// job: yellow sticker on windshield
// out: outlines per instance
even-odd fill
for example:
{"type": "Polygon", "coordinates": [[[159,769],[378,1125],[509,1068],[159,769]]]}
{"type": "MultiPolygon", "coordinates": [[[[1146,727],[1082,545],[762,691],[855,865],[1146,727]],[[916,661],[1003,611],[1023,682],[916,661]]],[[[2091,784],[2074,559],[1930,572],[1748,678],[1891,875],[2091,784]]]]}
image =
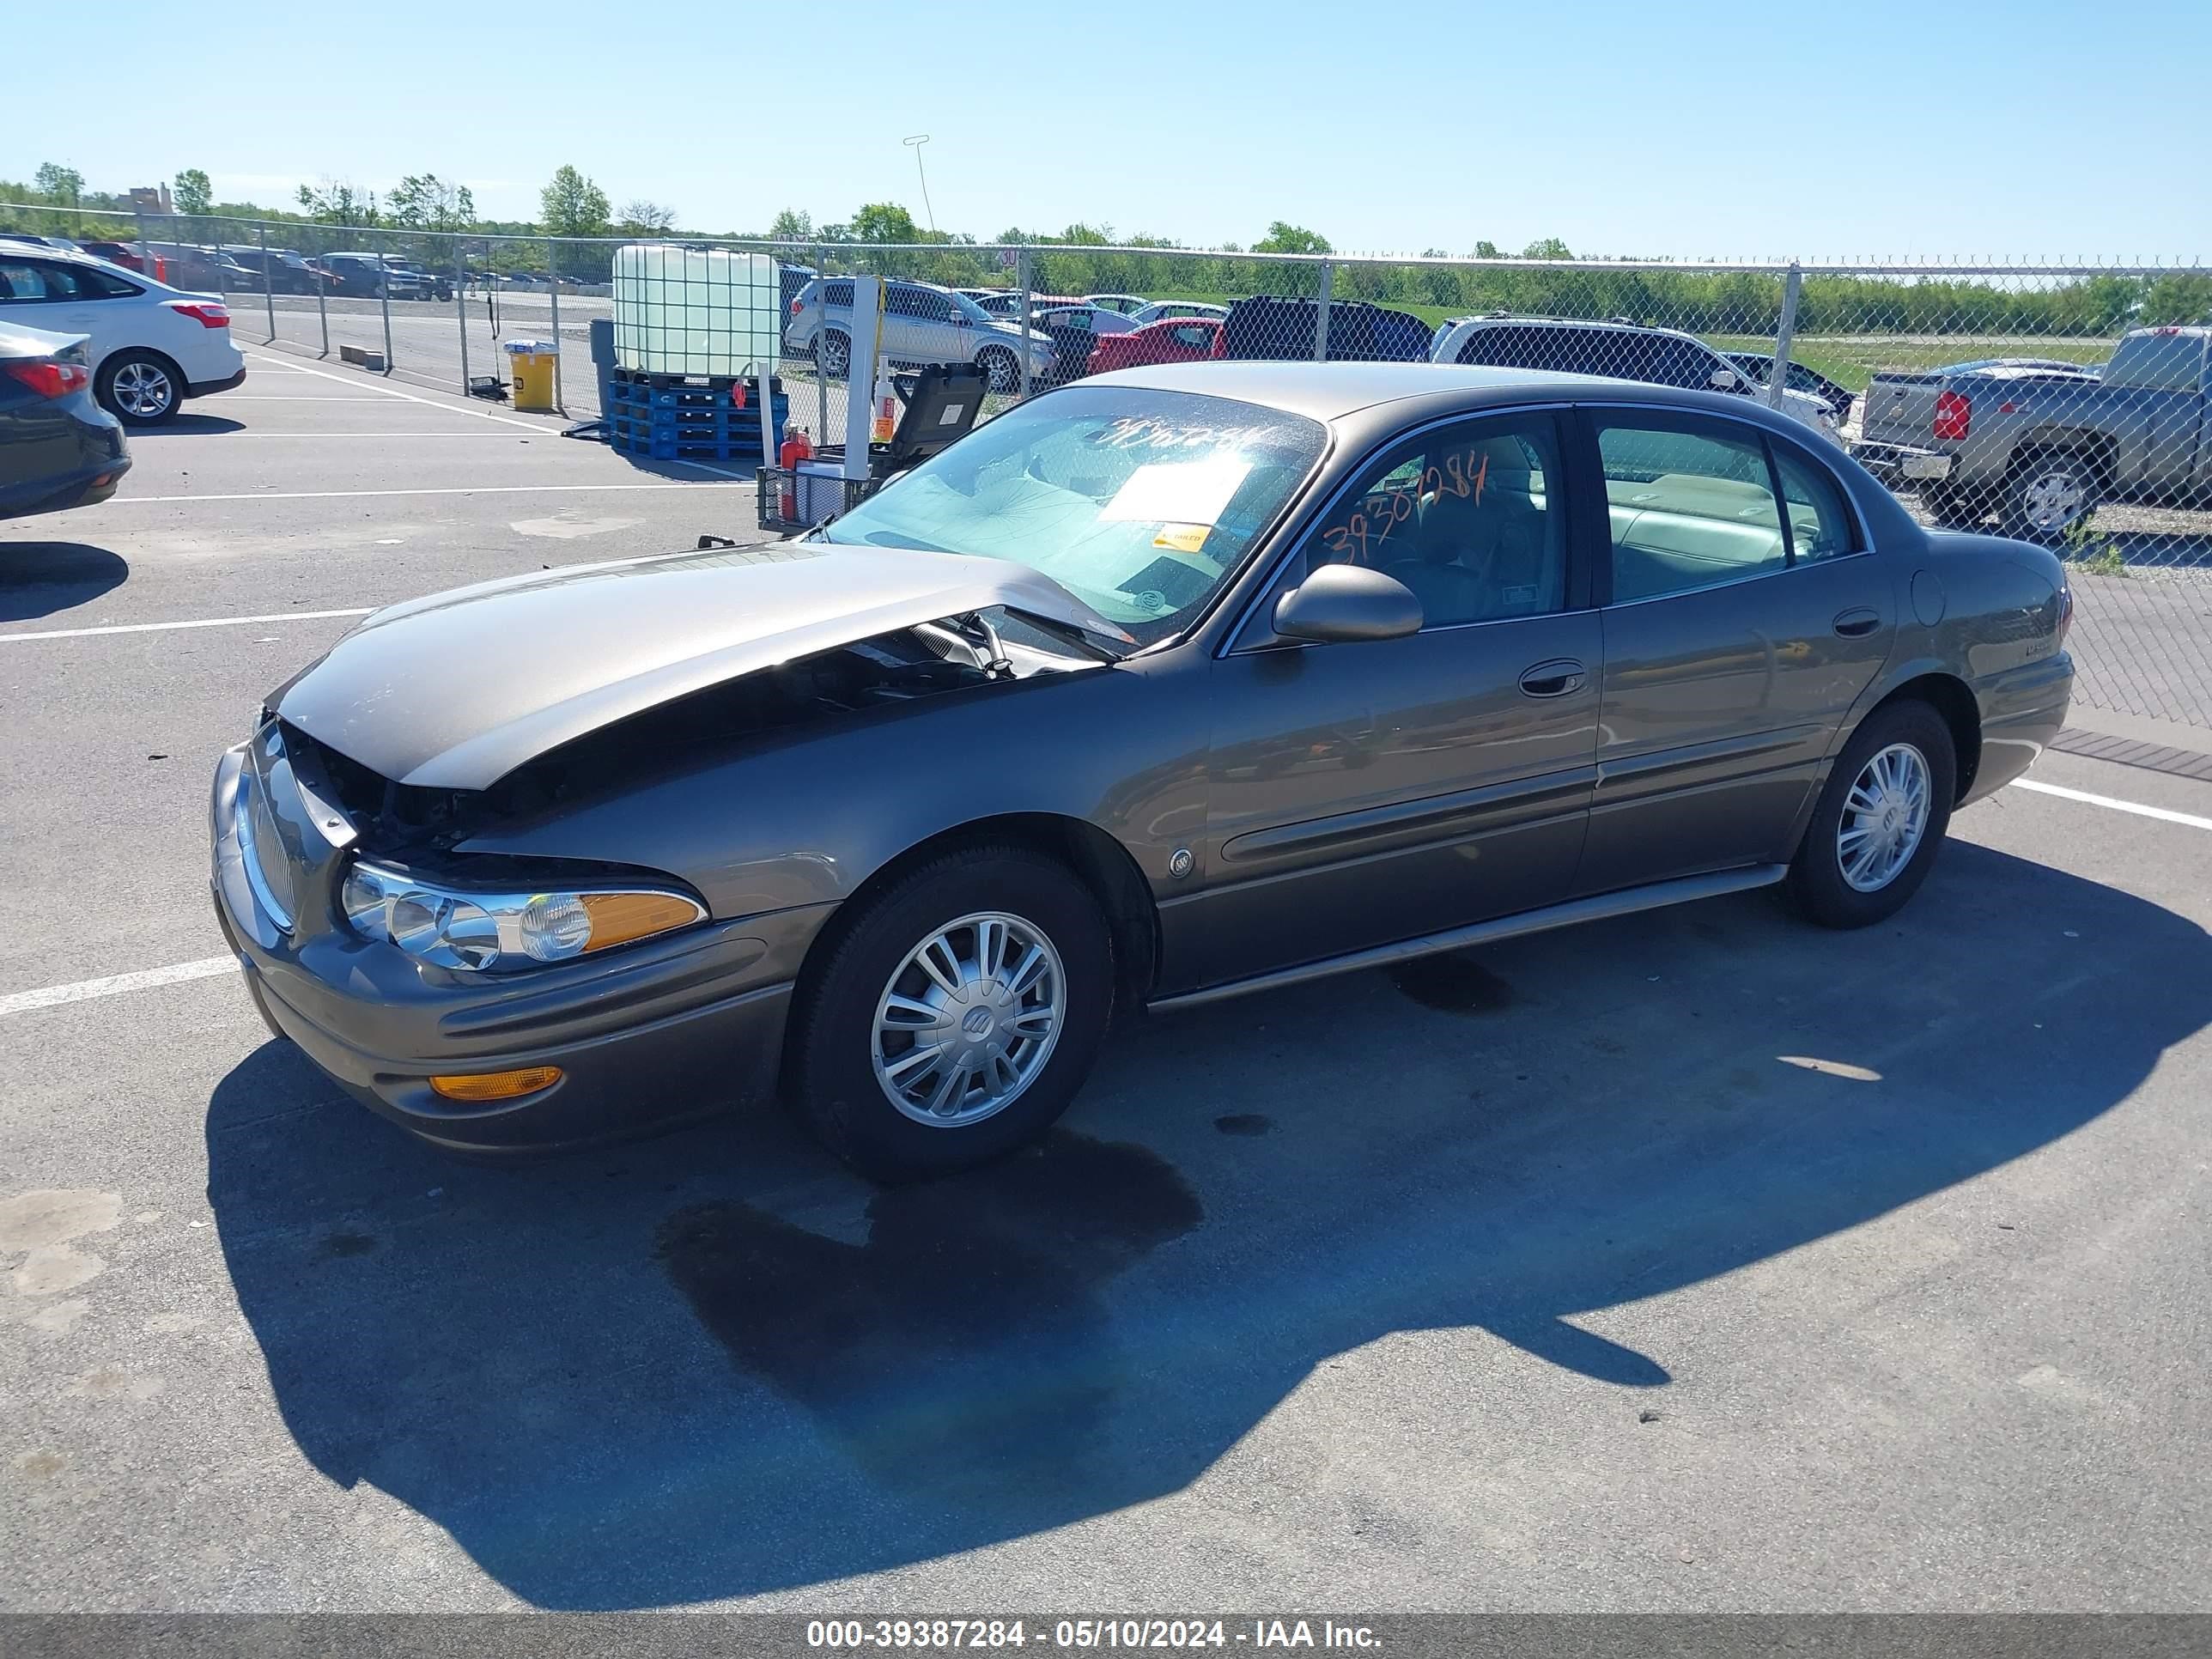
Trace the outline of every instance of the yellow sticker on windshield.
{"type": "Polygon", "coordinates": [[[1197,553],[1201,550],[1210,533],[1210,526],[1186,523],[1170,523],[1163,526],[1152,542],[1155,547],[1188,553],[1197,553]]]}

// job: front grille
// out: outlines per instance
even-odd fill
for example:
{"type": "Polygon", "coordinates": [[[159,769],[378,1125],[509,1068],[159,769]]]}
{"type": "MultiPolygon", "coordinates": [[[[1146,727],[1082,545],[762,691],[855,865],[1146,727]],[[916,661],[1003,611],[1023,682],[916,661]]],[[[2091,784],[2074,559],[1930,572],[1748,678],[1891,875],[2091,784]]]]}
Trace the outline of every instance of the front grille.
{"type": "Polygon", "coordinates": [[[272,922],[289,933],[296,917],[296,880],[262,784],[253,768],[250,767],[241,775],[236,799],[237,829],[244,870],[256,900],[272,922]]]}

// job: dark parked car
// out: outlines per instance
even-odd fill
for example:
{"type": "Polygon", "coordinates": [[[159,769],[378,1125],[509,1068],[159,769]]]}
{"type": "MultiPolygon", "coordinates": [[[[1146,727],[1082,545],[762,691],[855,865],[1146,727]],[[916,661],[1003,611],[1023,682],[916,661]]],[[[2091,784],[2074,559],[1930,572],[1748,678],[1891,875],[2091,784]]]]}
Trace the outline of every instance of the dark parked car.
{"type": "MultiPolygon", "coordinates": [[[[1322,314],[1318,301],[1259,295],[1234,302],[1223,317],[1217,356],[1237,361],[1312,361],[1322,314]]],[[[1431,331],[1416,316],[1363,302],[1335,301],[1328,307],[1328,360],[1423,362],[1429,358],[1431,331]]]]}
{"type": "Polygon", "coordinates": [[[1208,363],[1124,371],[1047,393],[1006,411],[800,541],[539,572],[385,609],[270,695],[250,739],[222,757],[212,802],[216,906],[264,1018],[373,1109],[435,1143],[495,1151],[587,1141],[781,1091],[838,1152],[893,1177],[965,1164],[1036,1135],[1081,1087],[1116,1003],[1170,1008],[1655,906],[1781,883],[1815,921],[1857,927],[1891,916],[1927,876],[1953,811],[2018,777],[2061,726],[2071,688],[2066,577],[2050,552],[1993,538],[1924,532],[1868,472],[1796,422],[1738,398],[1583,379],[1436,366],[1208,363]]]}
{"type": "Polygon", "coordinates": [[[10,519],[95,504],[110,497],[131,465],[122,426],[94,400],[86,348],[89,338],[0,323],[0,519],[10,519]]]}
{"type": "Polygon", "coordinates": [[[295,250],[275,248],[264,250],[257,246],[228,246],[220,250],[228,261],[246,271],[255,287],[260,286],[265,271],[270,289],[281,294],[313,294],[319,281],[328,292],[333,286],[330,278],[295,250]]]}

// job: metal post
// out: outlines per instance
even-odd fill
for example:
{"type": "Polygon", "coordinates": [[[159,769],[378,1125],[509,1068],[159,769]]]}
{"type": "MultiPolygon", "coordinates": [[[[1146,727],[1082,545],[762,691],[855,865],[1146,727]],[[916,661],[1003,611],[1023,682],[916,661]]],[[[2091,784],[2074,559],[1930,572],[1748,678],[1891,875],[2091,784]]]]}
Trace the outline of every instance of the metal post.
{"type": "Polygon", "coordinates": [[[454,239],[454,299],[460,358],[460,389],[465,397],[470,392],[470,380],[466,328],[465,264],[462,240],[458,235],[454,239]]]}
{"type": "Polygon", "coordinates": [[[390,280],[388,266],[385,264],[385,244],[382,232],[373,232],[373,250],[377,260],[380,275],[380,295],[383,323],[384,343],[384,372],[388,375],[392,370],[393,358],[389,297],[390,280]]]}
{"type": "Polygon", "coordinates": [[[268,341],[274,343],[277,334],[273,297],[273,278],[268,257],[267,228],[265,223],[258,227],[258,233],[268,328],[268,341]]]}
{"type": "Polygon", "coordinates": [[[155,278],[155,266],[150,252],[146,234],[144,212],[142,207],[134,210],[138,253],[141,262],[141,273],[150,279],[155,278]]]}
{"type": "MultiPolygon", "coordinates": [[[[812,440],[817,449],[830,442],[829,383],[820,361],[819,336],[823,331],[817,327],[814,356],[814,375],[817,384],[819,404],[817,426],[812,440]]],[[[827,245],[820,245],[816,249],[817,289],[817,303],[826,315],[829,263],[827,245]]]]}
{"type": "Polygon", "coordinates": [[[1782,311],[1778,326],[1773,366],[1770,377],[1767,398],[1770,406],[1778,410],[1784,407],[1790,356],[1794,336],[1802,281],[1802,268],[1793,260],[1786,273],[1782,311]]]}
{"type": "Polygon", "coordinates": [[[1328,362],[1333,286],[1333,264],[1327,259],[1320,263],[1315,343],[1315,362],[1328,362]]]}
{"type": "Polygon", "coordinates": [[[1017,251],[1017,273],[1019,293],[1018,318],[1019,344],[1018,350],[1019,367],[1018,391],[1021,398],[1026,399],[1031,392],[1030,356],[1031,271],[1030,253],[1027,247],[1017,251]]]}
{"type": "Polygon", "coordinates": [[[562,386],[562,356],[560,348],[558,240],[549,237],[549,293],[550,302],[550,324],[555,359],[555,409],[565,413],[562,386]]]}
{"type": "MultiPolygon", "coordinates": [[[[331,352],[326,303],[327,284],[324,273],[328,268],[325,262],[321,271],[312,273],[317,300],[321,337],[321,357],[327,359],[331,352]]],[[[323,250],[326,258],[328,250],[323,250]]]]}

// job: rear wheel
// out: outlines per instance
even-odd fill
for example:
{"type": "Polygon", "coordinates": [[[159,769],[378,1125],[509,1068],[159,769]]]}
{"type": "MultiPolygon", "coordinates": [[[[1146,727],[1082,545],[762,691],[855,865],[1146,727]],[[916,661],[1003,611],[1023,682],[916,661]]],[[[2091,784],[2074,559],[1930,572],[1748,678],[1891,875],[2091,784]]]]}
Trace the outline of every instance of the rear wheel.
{"type": "Polygon", "coordinates": [[[994,1157],[1036,1137],[1062,1114],[1089,1074],[1108,1020],[1114,982],[1111,933],[1089,890],[1063,865],[1024,848],[991,846],[954,852],[920,867],[870,901],[846,927],[817,972],[811,969],[794,1009],[787,1079],[792,1106],[836,1154],[869,1176],[890,1182],[946,1172],[994,1157]]]}
{"type": "Polygon", "coordinates": [[[1864,927],[1886,919],[1904,906],[1924,879],[1945,835],[1956,791],[1955,747],[1948,726],[1936,708],[1917,700],[1887,704],[1868,717],[1846,746],[1826,781],[1790,868],[1789,885],[1800,907],[1815,921],[1838,929],[1864,927]]]}
{"type": "Polygon", "coordinates": [[[101,365],[95,387],[98,400],[125,424],[149,426],[171,419],[181,406],[185,394],[184,377],[173,362],[155,353],[133,350],[113,354],[101,365]]]}
{"type": "Polygon", "coordinates": [[[849,337],[839,330],[826,330],[820,337],[817,348],[817,363],[823,375],[829,379],[842,380],[847,376],[850,366],[851,344],[849,337]]]}
{"type": "Polygon", "coordinates": [[[2000,510],[2005,534],[2047,545],[2061,543],[2074,528],[2087,522],[2097,507],[2100,481],[2094,462],[2074,451],[2048,449],[2033,451],[2016,459],[2008,474],[2000,510]]]}

